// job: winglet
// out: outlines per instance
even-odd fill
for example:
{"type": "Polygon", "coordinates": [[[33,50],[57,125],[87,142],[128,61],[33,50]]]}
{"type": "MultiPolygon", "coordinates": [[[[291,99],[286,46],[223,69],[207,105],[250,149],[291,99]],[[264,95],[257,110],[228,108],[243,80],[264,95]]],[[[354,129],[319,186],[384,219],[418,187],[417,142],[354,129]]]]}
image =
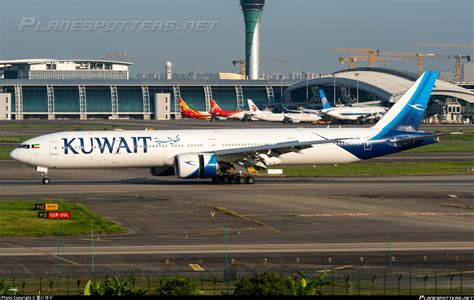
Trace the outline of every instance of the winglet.
{"type": "Polygon", "coordinates": [[[331,106],[325,95],[323,90],[321,89],[319,89],[319,93],[323,109],[327,109],[331,108],[331,106]]]}

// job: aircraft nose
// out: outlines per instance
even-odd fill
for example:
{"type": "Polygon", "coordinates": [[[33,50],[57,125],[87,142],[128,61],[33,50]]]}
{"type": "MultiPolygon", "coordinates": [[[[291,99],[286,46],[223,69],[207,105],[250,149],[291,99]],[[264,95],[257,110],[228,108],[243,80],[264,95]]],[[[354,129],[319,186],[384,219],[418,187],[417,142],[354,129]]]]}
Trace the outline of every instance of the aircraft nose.
{"type": "Polygon", "coordinates": [[[19,160],[19,149],[13,149],[15,150],[11,151],[10,156],[11,158],[15,160],[19,160]]]}
{"type": "Polygon", "coordinates": [[[18,161],[22,162],[26,162],[25,156],[21,149],[14,149],[10,154],[11,158],[18,161]]]}

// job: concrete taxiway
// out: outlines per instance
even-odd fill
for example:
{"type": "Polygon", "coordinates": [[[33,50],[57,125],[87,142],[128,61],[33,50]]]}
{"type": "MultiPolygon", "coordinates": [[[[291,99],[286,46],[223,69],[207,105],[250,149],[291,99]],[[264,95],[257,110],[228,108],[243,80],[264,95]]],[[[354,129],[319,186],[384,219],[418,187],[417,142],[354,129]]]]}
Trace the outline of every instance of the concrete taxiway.
{"type": "MultiPolygon", "coordinates": [[[[187,260],[204,261],[205,268],[222,267],[224,251],[224,223],[227,229],[228,254],[244,265],[260,266],[262,257],[271,258],[273,266],[291,267],[297,256],[311,265],[326,264],[330,256],[337,265],[345,264],[378,266],[386,264],[389,234],[391,251],[400,265],[415,266],[426,264],[422,258],[428,256],[430,263],[449,266],[461,263],[465,266],[474,266],[474,214],[472,202],[474,198],[474,175],[441,176],[346,177],[334,178],[281,178],[259,177],[256,185],[214,185],[207,181],[185,181],[170,177],[153,177],[144,169],[64,170],[51,170],[52,183],[47,186],[40,184],[41,177],[30,167],[11,161],[2,161],[0,165],[0,200],[57,198],[82,203],[104,217],[127,228],[128,233],[117,235],[99,235],[94,242],[97,268],[106,271],[156,271],[165,268],[188,269],[187,260]],[[171,259],[175,264],[165,265],[165,259],[171,259]],[[360,255],[365,257],[364,263],[360,263],[360,255]]],[[[56,237],[41,238],[0,238],[0,272],[48,272],[57,260],[55,255],[56,237]]],[[[64,270],[87,271],[90,267],[90,237],[61,237],[61,256],[64,270]]]]}

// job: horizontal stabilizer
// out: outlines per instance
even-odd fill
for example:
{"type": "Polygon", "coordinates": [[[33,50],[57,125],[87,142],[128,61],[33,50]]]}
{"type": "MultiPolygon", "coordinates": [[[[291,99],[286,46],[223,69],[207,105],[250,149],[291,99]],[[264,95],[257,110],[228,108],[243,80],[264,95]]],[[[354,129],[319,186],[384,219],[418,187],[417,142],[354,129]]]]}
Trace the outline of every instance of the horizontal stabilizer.
{"type": "Polygon", "coordinates": [[[435,134],[415,135],[400,135],[392,137],[392,138],[388,141],[393,143],[397,146],[413,142],[426,140],[429,139],[436,139],[440,137],[440,136],[449,135],[449,133],[435,133],[435,134]]]}

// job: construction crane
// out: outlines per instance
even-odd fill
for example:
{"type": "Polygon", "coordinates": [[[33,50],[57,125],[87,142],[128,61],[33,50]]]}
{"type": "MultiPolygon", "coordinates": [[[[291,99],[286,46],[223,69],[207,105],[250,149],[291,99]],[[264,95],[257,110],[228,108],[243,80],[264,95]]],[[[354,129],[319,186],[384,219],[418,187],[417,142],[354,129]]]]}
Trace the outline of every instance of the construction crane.
{"type": "MultiPolygon", "coordinates": [[[[243,81],[246,77],[245,72],[246,67],[246,63],[245,59],[241,59],[239,60],[233,60],[232,62],[233,66],[237,66],[235,65],[240,64],[240,72],[241,78],[243,81]]],[[[286,63],[289,61],[285,58],[275,58],[273,59],[262,59],[261,58],[260,63],[286,63]]]]}
{"type": "Polygon", "coordinates": [[[469,62],[471,59],[470,55],[466,55],[456,54],[456,55],[428,53],[416,52],[417,53],[411,52],[382,52],[378,54],[385,59],[392,59],[396,58],[403,59],[412,59],[417,58],[417,64],[418,72],[420,75],[423,71],[424,58],[435,59],[455,59],[455,80],[460,82],[461,72],[461,63],[464,58],[469,62]]]}
{"type": "Polygon", "coordinates": [[[233,60],[232,62],[233,66],[237,66],[235,65],[240,64],[240,70],[241,80],[245,80],[245,72],[246,66],[245,59],[241,59],[239,60],[233,60]]]}
{"type": "Polygon", "coordinates": [[[420,75],[423,71],[424,58],[435,58],[436,55],[433,53],[411,52],[379,52],[377,56],[382,57],[385,59],[397,60],[412,59],[417,59],[417,66],[418,72],[420,75]]]}
{"type": "Polygon", "coordinates": [[[371,49],[367,48],[334,48],[331,50],[341,52],[345,52],[349,54],[358,53],[367,53],[369,58],[368,60],[369,62],[369,66],[373,66],[374,65],[376,56],[379,56],[380,51],[378,50],[371,49]]]}
{"type": "Polygon", "coordinates": [[[455,81],[458,82],[461,80],[461,68],[462,60],[464,59],[468,62],[472,61],[471,60],[471,56],[469,55],[465,55],[457,54],[455,55],[437,55],[438,58],[453,59],[455,59],[455,81]]]}
{"type": "MultiPolygon", "coordinates": [[[[474,49],[474,43],[444,43],[424,42],[415,42],[415,46],[421,47],[444,48],[455,48],[453,49],[469,48],[474,49]]],[[[469,62],[471,58],[470,55],[464,55],[458,54],[456,55],[438,55],[442,58],[446,58],[455,59],[455,81],[460,81],[461,77],[461,64],[463,59],[465,59],[469,62]]]]}
{"type": "Polygon", "coordinates": [[[424,47],[443,48],[474,48],[474,43],[442,43],[424,42],[415,42],[415,46],[420,47],[424,47]]]}
{"type": "MultiPolygon", "coordinates": [[[[355,66],[356,62],[361,61],[370,61],[372,57],[368,56],[348,56],[346,57],[340,57],[338,58],[338,62],[341,64],[343,64],[347,62],[350,69],[355,68],[355,66]]],[[[374,57],[373,60],[379,62],[383,62],[386,60],[376,57],[374,57]]]]}

